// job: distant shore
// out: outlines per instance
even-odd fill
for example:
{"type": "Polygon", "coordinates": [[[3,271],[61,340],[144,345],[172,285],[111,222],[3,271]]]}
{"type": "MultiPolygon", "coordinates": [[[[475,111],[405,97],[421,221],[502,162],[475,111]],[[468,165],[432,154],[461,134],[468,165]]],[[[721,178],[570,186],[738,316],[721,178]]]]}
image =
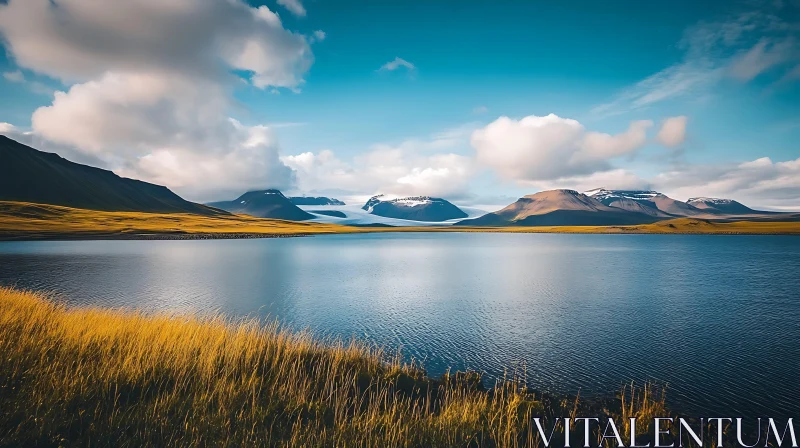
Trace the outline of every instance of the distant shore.
{"type": "Polygon", "coordinates": [[[0,232],[0,241],[81,241],[104,240],[209,240],[232,239],[257,239],[303,237],[315,235],[313,233],[272,234],[266,233],[61,233],[57,232],[53,233],[8,233],[0,232]]]}
{"type": "Polygon", "coordinates": [[[190,240],[274,238],[331,234],[391,232],[470,232],[493,233],[562,233],[585,234],[691,234],[736,235],[800,235],[800,222],[774,221],[747,221],[725,222],[687,218],[671,219],[650,224],[621,226],[550,226],[528,227],[519,226],[499,227],[426,226],[412,227],[368,226],[351,226],[304,221],[299,222],[258,218],[242,215],[204,216],[189,214],[168,214],[129,212],[106,212],[40,204],[7,202],[0,201],[0,241],[19,240],[190,240]]]}

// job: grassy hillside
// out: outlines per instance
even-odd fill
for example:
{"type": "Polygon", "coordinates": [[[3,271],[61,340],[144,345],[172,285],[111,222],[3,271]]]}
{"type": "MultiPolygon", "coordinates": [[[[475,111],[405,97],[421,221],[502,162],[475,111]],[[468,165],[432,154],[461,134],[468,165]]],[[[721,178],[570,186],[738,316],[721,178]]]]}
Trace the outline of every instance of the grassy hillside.
{"type": "Polygon", "coordinates": [[[493,228],[479,227],[472,227],[456,228],[452,230],[479,232],[523,233],[573,233],[596,234],[708,234],[731,235],[764,234],[800,235],[800,222],[760,221],[717,222],[690,218],[678,218],[649,224],[622,226],[548,226],[526,227],[497,227],[493,228]]]}
{"type": "Polygon", "coordinates": [[[28,239],[62,237],[67,238],[82,238],[118,236],[169,235],[248,236],[273,236],[344,232],[349,228],[341,226],[317,223],[305,223],[268,219],[263,219],[242,215],[229,215],[207,216],[183,213],[163,214],[132,212],[105,212],[39,204],[0,201],[0,239],[28,239]]]}
{"type": "Polygon", "coordinates": [[[290,333],[275,325],[261,326],[255,322],[233,322],[220,317],[146,315],[138,312],[64,307],[40,295],[0,288],[0,417],[0,446],[275,446],[444,447],[477,446],[498,447],[533,446],[536,438],[531,428],[531,416],[612,415],[621,423],[633,416],[650,422],[653,416],[666,416],[662,398],[655,398],[646,390],[636,394],[625,393],[600,407],[589,408],[581,401],[552,399],[532,393],[516,381],[499,382],[491,392],[483,389],[476,374],[450,374],[434,381],[421,369],[359,343],[319,342],[305,334],[290,333]]]}

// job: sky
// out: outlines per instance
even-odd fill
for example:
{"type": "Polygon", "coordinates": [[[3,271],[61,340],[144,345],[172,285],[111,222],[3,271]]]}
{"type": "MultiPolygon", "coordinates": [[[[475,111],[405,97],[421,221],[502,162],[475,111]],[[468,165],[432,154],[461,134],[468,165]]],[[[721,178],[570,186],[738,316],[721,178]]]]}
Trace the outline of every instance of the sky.
{"type": "Polygon", "coordinates": [[[555,188],[654,189],[680,200],[701,196],[733,198],[756,208],[800,211],[800,0],[742,1],[519,1],[191,0],[130,0],[103,4],[94,0],[0,0],[0,36],[5,51],[0,56],[0,134],[72,160],[112,170],[120,175],[165,185],[188,199],[202,202],[231,199],[251,189],[278,188],[288,194],[325,195],[358,202],[376,194],[437,196],[465,206],[495,210],[524,195],[555,188]]]}

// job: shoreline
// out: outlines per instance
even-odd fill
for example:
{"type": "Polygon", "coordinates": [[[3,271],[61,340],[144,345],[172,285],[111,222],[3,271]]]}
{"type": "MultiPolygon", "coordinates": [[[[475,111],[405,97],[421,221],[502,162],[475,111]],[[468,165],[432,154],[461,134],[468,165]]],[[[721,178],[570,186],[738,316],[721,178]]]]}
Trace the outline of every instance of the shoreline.
{"type": "MultiPolygon", "coordinates": [[[[42,293],[0,287],[0,400],[0,445],[20,446],[61,444],[115,446],[127,445],[336,446],[413,446],[424,447],[481,446],[542,447],[542,426],[562,444],[565,436],[601,447],[605,421],[617,425],[623,446],[653,446],[658,420],[684,421],[703,435],[704,418],[678,415],[667,407],[663,386],[624,384],[617,392],[590,396],[548,393],[527,388],[524,376],[509,375],[487,388],[479,372],[448,372],[439,377],[429,376],[422,365],[355,339],[318,339],[308,332],[294,332],[274,321],[234,319],[219,315],[176,314],[85,306],[67,306],[42,293]]],[[[725,447],[737,446],[732,427],[721,428],[725,447]]]]}
{"type": "Polygon", "coordinates": [[[242,239],[259,239],[288,238],[314,236],[314,233],[279,234],[255,233],[217,233],[209,232],[207,233],[152,233],[130,234],[123,233],[111,234],[82,234],[60,233],[36,234],[32,235],[26,234],[14,234],[0,233],[0,242],[23,241],[139,241],[184,240],[219,240],[242,239]]]}
{"type": "Polygon", "coordinates": [[[301,446],[468,446],[537,446],[535,429],[530,424],[535,417],[557,423],[564,416],[595,416],[624,422],[631,416],[647,421],[671,415],[664,405],[664,395],[649,385],[624,387],[616,396],[594,399],[536,392],[527,388],[519,377],[497,380],[492,388],[486,388],[479,372],[451,372],[436,378],[427,375],[424,367],[357,340],[321,340],[306,332],[295,333],[277,324],[215,316],[149,313],[134,310],[65,306],[45,294],[0,287],[0,399],[0,445],[47,445],[64,440],[76,445],[180,445],[301,446]]]}
{"type": "Polygon", "coordinates": [[[289,221],[240,215],[207,216],[184,213],[169,214],[134,212],[107,212],[41,204],[0,201],[0,241],[67,240],[190,240],[274,238],[331,234],[424,232],[429,233],[451,232],[468,233],[546,233],[597,234],[768,235],[800,235],[800,221],[742,221],[724,222],[687,218],[677,218],[649,224],[622,226],[544,226],[530,227],[410,226],[406,227],[372,226],[354,226],[304,221],[289,221]]]}
{"type": "Polygon", "coordinates": [[[21,241],[150,241],[158,240],[171,241],[259,239],[306,237],[329,235],[340,235],[382,233],[445,233],[550,234],[605,235],[684,235],[753,236],[800,236],[800,229],[782,232],[734,231],[664,231],[634,230],[610,226],[606,228],[590,227],[583,229],[572,227],[563,229],[530,227],[486,228],[457,227],[453,228],[431,227],[386,227],[370,228],[342,226],[341,230],[337,232],[260,233],[254,232],[208,232],[186,233],[159,232],[151,233],[118,233],[88,232],[84,233],[56,232],[16,232],[0,231],[0,242],[21,241]]]}

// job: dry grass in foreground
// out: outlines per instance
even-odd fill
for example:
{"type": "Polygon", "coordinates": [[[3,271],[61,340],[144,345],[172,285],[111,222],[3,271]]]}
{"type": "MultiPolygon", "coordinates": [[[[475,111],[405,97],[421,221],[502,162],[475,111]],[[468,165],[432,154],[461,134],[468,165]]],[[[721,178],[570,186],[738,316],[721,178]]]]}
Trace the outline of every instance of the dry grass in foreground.
{"type": "MultiPolygon", "coordinates": [[[[254,322],[232,322],[224,319],[141,314],[137,312],[65,307],[37,294],[0,288],[0,446],[264,446],[455,447],[468,446],[509,447],[537,445],[532,416],[568,416],[585,410],[577,399],[549,399],[528,391],[519,381],[501,381],[488,391],[482,388],[478,374],[454,374],[435,380],[426,377],[424,371],[358,343],[317,342],[306,334],[290,333],[274,325],[263,327],[254,322]]],[[[663,396],[654,398],[646,392],[623,404],[616,398],[617,418],[665,416],[663,396]]],[[[605,404],[591,416],[611,412],[605,404]]]]}

